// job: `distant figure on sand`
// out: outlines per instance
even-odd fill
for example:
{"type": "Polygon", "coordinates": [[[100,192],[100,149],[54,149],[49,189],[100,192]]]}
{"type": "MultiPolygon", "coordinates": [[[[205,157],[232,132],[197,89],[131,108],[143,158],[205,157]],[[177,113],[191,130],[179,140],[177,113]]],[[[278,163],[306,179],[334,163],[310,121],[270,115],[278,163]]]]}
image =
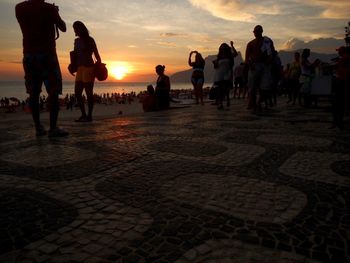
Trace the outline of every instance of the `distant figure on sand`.
{"type": "Polygon", "coordinates": [[[218,96],[217,100],[218,104],[218,108],[219,110],[223,109],[223,100],[227,97],[227,107],[230,107],[230,102],[229,93],[233,86],[233,73],[234,59],[237,55],[237,52],[233,46],[233,42],[231,40],[231,48],[227,43],[222,43],[219,48],[219,53],[218,51],[217,59],[213,61],[215,71],[214,80],[214,85],[218,85],[218,96]],[[232,51],[231,49],[232,46],[232,51]]]}
{"type": "Polygon", "coordinates": [[[157,65],[156,68],[156,72],[158,75],[158,77],[155,90],[157,109],[160,110],[168,109],[170,105],[170,80],[168,76],[164,74],[165,70],[165,66],[163,65],[157,65]]]}
{"type": "Polygon", "coordinates": [[[87,28],[81,21],[77,21],[73,23],[73,27],[75,34],[78,38],[75,39],[74,44],[74,53],[77,67],[77,71],[75,81],[75,93],[81,112],[81,116],[75,121],[80,122],[92,122],[92,114],[94,102],[93,91],[95,77],[94,68],[94,61],[92,55],[94,55],[97,62],[95,63],[101,63],[101,58],[98,51],[97,46],[94,39],[90,36],[87,28]],[[82,95],[84,88],[87,97],[88,107],[88,114],[86,114],[84,102],[82,95]]]}
{"type": "Polygon", "coordinates": [[[69,133],[57,127],[57,121],[59,109],[58,95],[62,93],[62,78],[59,64],[56,52],[56,39],[59,35],[59,31],[66,32],[66,25],[59,15],[58,7],[53,4],[45,3],[45,0],[33,0],[22,2],[16,5],[15,11],[23,36],[23,65],[24,69],[26,90],[29,95],[30,105],[37,136],[42,136],[48,134],[40,121],[40,110],[39,99],[42,85],[44,82],[48,95],[48,104],[50,112],[50,124],[49,137],[58,137],[67,136],[69,133]]]}
{"type": "Polygon", "coordinates": [[[271,66],[274,49],[273,41],[269,38],[262,35],[263,29],[261,25],[256,25],[253,31],[255,38],[248,43],[246,49],[245,61],[249,69],[248,72],[248,77],[249,99],[248,109],[251,109],[255,112],[261,109],[261,102],[264,101],[267,95],[271,90],[272,79],[271,72],[271,66]],[[257,95],[259,92],[259,98],[257,102],[257,95]]]}
{"type": "Polygon", "coordinates": [[[189,55],[188,63],[193,69],[191,80],[194,90],[195,94],[196,104],[199,104],[199,99],[201,103],[203,105],[204,105],[203,100],[203,93],[204,77],[204,73],[205,61],[200,53],[196,51],[191,51],[189,55]],[[195,59],[193,62],[191,58],[194,53],[195,55],[195,59]]]}

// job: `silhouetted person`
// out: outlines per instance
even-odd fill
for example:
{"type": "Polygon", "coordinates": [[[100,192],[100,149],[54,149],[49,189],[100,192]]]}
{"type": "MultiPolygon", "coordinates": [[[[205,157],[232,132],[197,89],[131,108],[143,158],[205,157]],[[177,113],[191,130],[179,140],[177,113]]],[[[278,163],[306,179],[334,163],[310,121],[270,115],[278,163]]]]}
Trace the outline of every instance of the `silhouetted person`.
{"type": "Polygon", "coordinates": [[[82,122],[88,122],[92,121],[92,114],[94,102],[93,90],[95,77],[94,66],[94,61],[92,55],[94,55],[96,59],[97,63],[101,63],[101,59],[95,41],[89,34],[89,32],[85,25],[81,21],[77,21],[73,23],[73,27],[75,34],[78,38],[75,39],[74,44],[74,50],[77,68],[77,71],[75,81],[75,93],[81,112],[81,116],[75,121],[82,122]],[[84,89],[87,97],[88,109],[88,114],[86,114],[84,102],[82,95],[84,89]]]}
{"type": "Polygon", "coordinates": [[[50,125],[49,136],[53,137],[68,136],[67,132],[61,129],[56,126],[58,117],[59,107],[58,97],[62,92],[62,78],[59,64],[56,52],[56,47],[55,38],[59,31],[66,32],[66,27],[65,23],[61,18],[58,11],[58,7],[44,2],[44,0],[32,0],[22,2],[16,5],[16,17],[20,25],[23,36],[23,64],[25,76],[25,83],[27,92],[30,98],[30,104],[32,115],[36,130],[36,135],[41,136],[47,133],[45,129],[41,124],[40,119],[40,110],[39,99],[41,91],[42,83],[44,83],[48,94],[48,102],[50,113],[50,125]]]}
{"type": "Polygon", "coordinates": [[[348,102],[350,93],[350,47],[345,47],[343,46],[337,49],[339,56],[338,60],[335,67],[335,78],[333,88],[333,103],[332,108],[333,120],[333,124],[331,128],[335,128],[344,129],[344,114],[345,108],[348,102]]]}
{"type": "Polygon", "coordinates": [[[282,63],[277,51],[275,49],[272,53],[271,73],[272,78],[271,91],[268,95],[269,102],[269,106],[272,107],[272,106],[277,104],[277,99],[278,87],[283,75],[283,68],[282,63]]]}
{"type": "Polygon", "coordinates": [[[232,51],[230,46],[226,43],[222,43],[219,48],[218,54],[216,60],[213,61],[215,72],[214,80],[215,86],[216,84],[218,88],[217,101],[219,110],[223,109],[223,103],[225,96],[227,99],[227,106],[230,107],[230,101],[229,94],[230,90],[233,86],[233,73],[234,59],[237,55],[237,53],[233,46],[233,42],[231,40],[232,51]]]}
{"type": "Polygon", "coordinates": [[[286,74],[287,79],[287,83],[288,95],[289,99],[287,103],[293,102],[293,105],[295,105],[297,97],[299,96],[300,85],[299,80],[301,74],[300,57],[300,53],[295,51],[294,56],[294,61],[290,64],[286,74]]]}
{"type": "Polygon", "coordinates": [[[191,82],[193,86],[196,100],[196,104],[198,104],[200,99],[201,104],[204,105],[203,100],[203,93],[204,77],[204,73],[205,61],[200,53],[196,51],[191,51],[189,55],[188,63],[193,69],[191,80],[191,82]],[[191,60],[192,54],[195,54],[195,60],[193,61],[191,60]]]}
{"type": "Polygon", "coordinates": [[[242,94],[243,99],[244,97],[245,99],[246,91],[246,83],[244,75],[244,70],[245,66],[243,62],[234,69],[234,98],[238,97],[239,100],[242,94]]]}
{"type": "Polygon", "coordinates": [[[301,60],[301,75],[299,79],[301,87],[300,92],[302,94],[300,94],[303,98],[305,107],[309,107],[311,104],[311,89],[312,81],[314,74],[315,68],[320,62],[317,58],[312,64],[309,60],[310,54],[310,49],[305,49],[302,51],[301,60]]]}
{"type": "Polygon", "coordinates": [[[271,88],[272,81],[271,70],[272,57],[274,49],[273,41],[269,38],[262,35],[263,29],[261,25],[256,25],[253,32],[254,33],[255,39],[251,41],[247,44],[246,50],[245,61],[248,67],[248,76],[249,98],[249,102],[248,109],[253,109],[256,113],[257,109],[261,109],[261,103],[264,99],[271,88]],[[257,102],[257,95],[259,93],[259,99],[257,102]]]}
{"type": "Polygon", "coordinates": [[[157,105],[157,109],[161,110],[168,109],[170,105],[170,80],[168,76],[164,74],[165,69],[165,65],[157,65],[156,68],[156,72],[158,75],[157,83],[156,84],[155,93],[157,105]]]}

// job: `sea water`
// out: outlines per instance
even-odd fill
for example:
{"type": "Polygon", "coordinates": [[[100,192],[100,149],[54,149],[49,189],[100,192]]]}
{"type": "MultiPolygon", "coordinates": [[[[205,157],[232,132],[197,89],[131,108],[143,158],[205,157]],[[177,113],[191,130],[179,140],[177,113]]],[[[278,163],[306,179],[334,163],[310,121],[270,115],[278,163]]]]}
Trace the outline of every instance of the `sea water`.
{"type": "MultiPolygon", "coordinates": [[[[137,94],[142,91],[146,91],[148,85],[152,84],[155,87],[155,83],[125,82],[100,82],[96,81],[94,87],[94,93],[99,95],[117,93],[129,93],[134,92],[137,94]]],[[[20,100],[25,100],[28,96],[25,89],[24,81],[0,81],[0,99],[4,97],[9,98],[14,97],[20,100]]],[[[64,96],[67,94],[74,94],[74,82],[64,82],[62,96],[64,96]]],[[[171,83],[171,89],[183,89],[185,90],[192,89],[192,83],[171,83]]],[[[42,87],[43,91],[42,94],[46,96],[45,86],[42,87]]]]}

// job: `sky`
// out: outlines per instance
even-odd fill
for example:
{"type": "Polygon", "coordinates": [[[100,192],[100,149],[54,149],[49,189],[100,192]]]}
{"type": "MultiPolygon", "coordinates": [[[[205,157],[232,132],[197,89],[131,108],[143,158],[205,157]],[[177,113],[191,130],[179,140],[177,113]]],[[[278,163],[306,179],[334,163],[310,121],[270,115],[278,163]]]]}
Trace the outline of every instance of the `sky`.
{"type": "MultiPolygon", "coordinates": [[[[61,66],[62,73],[65,80],[73,80],[66,69],[69,62],[69,51],[73,49],[73,44],[75,37],[72,27],[73,21],[80,20],[86,25],[97,44],[102,59],[107,65],[110,72],[110,81],[123,77],[122,81],[148,81],[155,78],[154,67],[159,64],[166,65],[166,74],[170,75],[178,71],[188,69],[188,55],[191,50],[197,50],[204,56],[217,54],[218,46],[224,42],[234,41],[236,49],[244,55],[247,43],[254,38],[252,31],[255,25],[259,24],[263,26],[265,35],[269,36],[274,42],[277,50],[291,50],[308,47],[315,51],[325,53],[336,53],[335,49],[344,43],[344,28],[350,19],[350,1],[346,0],[331,1],[327,0],[292,0],[288,1],[260,0],[97,0],[76,0],[72,1],[62,0],[55,0],[55,4],[59,7],[61,17],[67,23],[67,33],[61,33],[57,43],[57,50],[61,66]]],[[[15,5],[22,1],[8,0],[0,0],[0,80],[23,80],[22,57],[22,35],[15,16],[15,5]]]]}

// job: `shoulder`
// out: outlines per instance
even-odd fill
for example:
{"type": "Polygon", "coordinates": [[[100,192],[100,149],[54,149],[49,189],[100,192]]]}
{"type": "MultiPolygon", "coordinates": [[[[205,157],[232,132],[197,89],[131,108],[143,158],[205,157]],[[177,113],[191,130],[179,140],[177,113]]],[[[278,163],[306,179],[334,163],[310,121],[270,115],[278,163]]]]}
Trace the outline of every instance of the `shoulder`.
{"type": "Polygon", "coordinates": [[[89,36],[89,40],[88,40],[90,45],[94,47],[95,45],[96,47],[96,43],[93,37],[89,36]]]}
{"type": "Polygon", "coordinates": [[[21,2],[17,4],[16,4],[15,8],[18,9],[22,8],[26,6],[27,6],[28,2],[26,0],[25,2],[21,2]]]}
{"type": "Polygon", "coordinates": [[[43,5],[45,9],[46,7],[46,9],[51,11],[59,13],[58,12],[57,6],[56,6],[53,4],[44,2],[42,3],[43,5]]]}
{"type": "Polygon", "coordinates": [[[16,14],[21,13],[19,12],[24,12],[26,8],[27,9],[29,6],[29,2],[25,1],[25,2],[18,3],[15,7],[16,14]]]}
{"type": "Polygon", "coordinates": [[[252,39],[254,40],[249,41],[247,45],[254,45],[256,43],[257,39],[252,39]]]}

